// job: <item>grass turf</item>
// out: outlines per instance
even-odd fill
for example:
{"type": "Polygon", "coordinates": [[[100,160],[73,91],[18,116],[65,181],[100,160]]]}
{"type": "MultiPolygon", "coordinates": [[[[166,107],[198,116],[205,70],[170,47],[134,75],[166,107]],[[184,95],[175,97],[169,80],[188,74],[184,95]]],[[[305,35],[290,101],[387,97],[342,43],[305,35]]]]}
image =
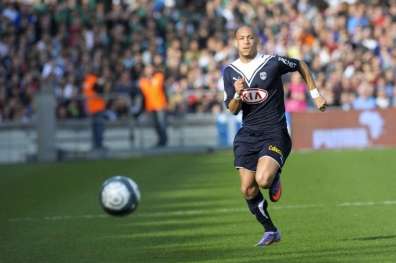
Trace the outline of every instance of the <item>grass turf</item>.
{"type": "Polygon", "coordinates": [[[368,151],[344,151],[301,153],[293,153],[289,159],[282,175],[284,193],[280,202],[270,205],[271,215],[283,234],[283,242],[264,249],[252,247],[262,234],[262,230],[248,210],[239,193],[239,179],[232,166],[232,155],[229,151],[210,154],[137,158],[133,159],[8,166],[0,166],[1,191],[0,230],[0,262],[138,262],[236,262],[396,262],[396,150],[372,150],[368,151]],[[138,183],[142,193],[142,201],[136,213],[124,218],[116,218],[105,215],[98,204],[98,191],[105,178],[117,174],[129,175],[138,183]]]}

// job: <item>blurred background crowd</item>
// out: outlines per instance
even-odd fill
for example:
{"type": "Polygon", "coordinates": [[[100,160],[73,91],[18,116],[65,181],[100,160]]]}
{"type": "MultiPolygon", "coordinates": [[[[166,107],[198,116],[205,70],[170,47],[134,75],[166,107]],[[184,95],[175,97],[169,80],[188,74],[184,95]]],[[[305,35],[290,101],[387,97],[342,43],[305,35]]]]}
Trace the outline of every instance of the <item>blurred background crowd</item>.
{"type": "MultiPolygon", "coordinates": [[[[44,87],[49,87],[57,97],[57,117],[62,119],[87,117],[97,107],[104,107],[108,116],[115,119],[138,113],[136,98],[142,95],[142,79],[155,78],[162,81],[162,76],[153,76],[156,71],[162,72],[167,101],[163,106],[172,114],[224,111],[223,97],[222,70],[238,56],[233,46],[233,31],[240,25],[246,23],[251,24],[257,32],[261,43],[260,52],[287,56],[305,60],[314,73],[318,85],[331,106],[339,107],[345,110],[396,107],[396,1],[375,0],[369,1],[347,1],[333,0],[323,1],[295,0],[282,1],[260,0],[209,0],[205,1],[161,0],[99,1],[44,1],[32,4],[6,0],[0,2],[0,122],[11,120],[29,121],[34,111],[33,95],[44,87]],[[90,108],[86,100],[93,93],[104,99],[90,108]]],[[[307,110],[312,106],[304,84],[296,72],[285,77],[286,109],[290,112],[307,110]]]]}

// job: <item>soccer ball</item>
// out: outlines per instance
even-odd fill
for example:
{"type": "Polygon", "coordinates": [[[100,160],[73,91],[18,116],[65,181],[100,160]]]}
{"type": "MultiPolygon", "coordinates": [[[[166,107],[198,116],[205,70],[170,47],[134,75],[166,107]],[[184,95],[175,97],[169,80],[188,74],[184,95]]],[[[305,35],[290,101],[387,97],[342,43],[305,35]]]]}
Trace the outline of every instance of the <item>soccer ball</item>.
{"type": "Polygon", "coordinates": [[[127,215],[135,211],[140,201],[140,192],[136,183],[131,179],[125,176],[113,176],[105,181],[102,186],[100,193],[100,202],[102,207],[104,211],[112,215],[120,216],[127,215]]]}

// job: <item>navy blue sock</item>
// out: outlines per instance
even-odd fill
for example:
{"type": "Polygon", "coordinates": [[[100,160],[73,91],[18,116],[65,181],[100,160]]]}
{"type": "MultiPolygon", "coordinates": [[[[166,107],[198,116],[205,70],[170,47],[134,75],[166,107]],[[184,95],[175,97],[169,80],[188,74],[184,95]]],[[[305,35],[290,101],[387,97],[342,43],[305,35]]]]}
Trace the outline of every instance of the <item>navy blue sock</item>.
{"type": "Polygon", "coordinates": [[[271,231],[275,231],[277,230],[271,219],[269,214],[267,210],[267,206],[268,206],[267,202],[264,198],[261,192],[259,191],[257,195],[252,199],[248,200],[246,200],[248,205],[249,209],[253,215],[255,215],[257,220],[262,224],[266,232],[271,231]]]}

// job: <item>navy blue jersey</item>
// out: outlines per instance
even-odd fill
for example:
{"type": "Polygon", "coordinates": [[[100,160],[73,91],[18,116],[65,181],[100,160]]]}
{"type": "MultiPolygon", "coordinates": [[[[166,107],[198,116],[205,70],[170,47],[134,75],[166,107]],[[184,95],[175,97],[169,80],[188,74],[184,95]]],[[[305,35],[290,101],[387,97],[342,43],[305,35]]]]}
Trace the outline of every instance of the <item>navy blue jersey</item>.
{"type": "Polygon", "coordinates": [[[255,58],[248,63],[242,63],[239,59],[233,62],[225,68],[223,76],[225,91],[225,104],[227,108],[235,93],[234,82],[240,78],[245,78],[247,89],[243,91],[241,96],[242,102],[243,126],[253,130],[271,132],[277,132],[287,127],[286,126],[283,85],[281,77],[283,74],[298,70],[299,61],[295,59],[277,56],[258,54],[255,58]]]}

